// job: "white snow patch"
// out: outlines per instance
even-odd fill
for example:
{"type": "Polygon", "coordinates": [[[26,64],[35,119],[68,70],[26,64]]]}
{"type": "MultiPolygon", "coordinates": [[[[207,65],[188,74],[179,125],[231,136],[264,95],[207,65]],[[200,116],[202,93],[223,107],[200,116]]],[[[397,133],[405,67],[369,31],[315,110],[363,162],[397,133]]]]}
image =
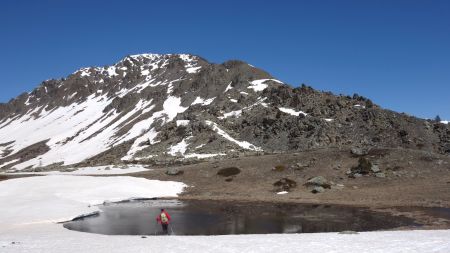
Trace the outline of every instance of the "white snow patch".
{"type": "Polygon", "coordinates": [[[231,102],[236,103],[238,102],[238,100],[230,98],[229,98],[231,102]]]}
{"type": "MultiPolygon", "coordinates": [[[[104,166],[84,167],[75,169],[74,171],[61,172],[61,171],[37,172],[27,172],[9,173],[6,174],[11,175],[66,175],[86,175],[84,176],[93,175],[114,175],[127,174],[145,171],[149,171],[144,166],[140,165],[130,165],[123,168],[112,165],[108,165],[104,166]]],[[[72,168],[68,168],[69,170],[72,168]]]]}
{"type": "Polygon", "coordinates": [[[169,121],[173,120],[173,118],[175,118],[178,113],[180,113],[184,112],[187,108],[188,107],[182,107],[181,104],[181,98],[179,97],[169,96],[163,104],[164,112],[167,116],[169,119],[169,121]]]}
{"type": "Polygon", "coordinates": [[[230,82],[226,88],[224,92],[225,93],[229,90],[230,90],[234,87],[231,86],[232,82],[231,80],[230,82]]]}
{"type": "Polygon", "coordinates": [[[144,53],[142,54],[129,55],[129,57],[133,59],[138,60],[141,58],[146,58],[152,60],[150,61],[154,61],[162,57],[164,55],[152,53],[144,53]]]}
{"type": "Polygon", "coordinates": [[[212,103],[215,99],[215,97],[208,99],[206,99],[203,103],[203,105],[208,105],[212,103]]]}
{"type": "Polygon", "coordinates": [[[288,192],[286,191],[280,191],[282,192],[277,192],[277,195],[281,195],[288,194],[288,192]]]}
{"type": "Polygon", "coordinates": [[[21,159],[15,159],[13,160],[12,160],[8,162],[6,162],[2,164],[0,164],[0,168],[4,167],[8,165],[19,161],[21,159]]]}
{"type": "Polygon", "coordinates": [[[446,120],[442,121],[439,123],[445,124],[449,124],[449,121],[444,121],[446,120]]]}
{"type": "Polygon", "coordinates": [[[194,153],[192,154],[187,154],[183,156],[186,158],[193,158],[202,159],[214,157],[218,156],[222,156],[227,155],[223,153],[213,154],[198,154],[194,153]]]}
{"type": "Polygon", "coordinates": [[[189,124],[190,120],[178,120],[176,121],[177,127],[182,126],[187,126],[189,124]]]}
{"type": "Polygon", "coordinates": [[[200,97],[197,97],[191,105],[199,104],[204,105],[208,105],[212,103],[215,99],[215,96],[214,98],[206,99],[206,100],[200,97]]]}
{"type": "Polygon", "coordinates": [[[67,100],[69,100],[73,98],[77,93],[78,92],[74,92],[74,93],[68,96],[67,100]]]}
{"type": "Polygon", "coordinates": [[[158,143],[154,140],[157,136],[159,132],[156,132],[154,128],[153,128],[141,136],[136,139],[131,147],[127,153],[128,154],[120,159],[124,161],[129,161],[135,159],[135,160],[139,160],[139,158],[137,157],[133,157],[137,154],[136,153],[156,143],[158,143]],[[149,143],[147,145],[143,145],[141,144],[145,142],[149,143]]]}
{"type": "MultiPolygon", "coordinates": [[[[120,143],[130,140],[138,136],[142,135],[143,131],[146,132],[156,119],[163,118],[165,124],[166,123],[172,121],[178,113],[184,112],[188,107],[181,107],[181,98],[177,97],[169,96],[163,104],[163,110],[156,112],[149,118],[136,123],[120,141],[120,143]]],[[[136,140],[134,145],[136,144],[136,140]]]]}
{"type": "Polygon", "coordinates": [[[236,110],[238,111],[233,111],[226,113],[223,114],[223,116],[217,118],[221,119],[224,119],[230,117],[238,117],[242,114],[242,110],[236,110]]]}
{"type": "Polygon", "coordinates": [[[201,66],[197,66],[199,67],[187,67],[186,70],[188,73],[197,73],[201,68],[201,66]]]}
{"type": "Polygon", "coordinates": [[[203,99],[200,97],[196,97],[196,98],[192,104],[191,105],[199,104],[203,104],[204,103],[204,99],[203,99]]]}
{"type": "Polygon", "coordinates": [[[334,121],[334,119],[328,118],[323,119],[328,122],[330,122],[334,121]]]}
{"type": "Polygon", "coordinates": [[[188,73],[197,73],[201,68],[201,66],[198,66],[198,59],[196,56],[185,54],[178,54],[179,58],[183,60],[185,63],[185,68],[188,73]]]}
{"type": "Polygon", "coordinates": [[[281,111],[288,114],[295,116],[299,116],[301,114],[305,116],[307,116],[307,114],[305,112],[301,111],[296,111],[293,109],[289,108],[285,108],[279,107],[281,108],[277,108],[281,111]]]}
{"type": "Polygon", "coordinates": [[[194,148],[197,149],[202,148],[202,147],[206,145],[207,144],[201,144],[196,147],[194,148]]]}
{"type": "Polygon", "coordinates": [[[191,136],[186,138],[185,138],[180,142],[175,145],[171,146],[169,149],[168,154],[173,155],[171,156],[175,156],[178,154],[184,155],[184,154],[186,151],[188,144],[186,141],[193,137],[191,136]]]}
{"type": "Polygon", "coordinates": [[[156,138],[157,134],[154,129],[146,130],[151,126],[155,120],[163,118],[163,124],[171,121],[175,118],[178,113],[184,112],[188,107],[181,107],[181,98],[177,97],[169,96],[163,104],[163,110],[153,113],[151,117],[147,119],[141,121],[135,124],[127,134],[120,139],[120,143],[130,140],[138,136],[142,135],[141,137],[137,138],[130,149],[127,153],[128,154],[120,159],[125,160],[131,160],[134,155],[139,151],[150,146],[148,145],[141,145],[142,142],[149,140],[151,146],[154,142],[153,139],[156,138]]]}
{"type": "Polygon", "coordinates": [[[218,126],[215,122],[209,121],[205,121],[206,124],[212,127],[213,130],[220,135],[226,139],[232,142],[245,149],[257,151],[262,151],[262,149],[248,142],[244,141],[239,141],[235,139],[228,134],[224,131],[218,127],[218,126]]]}
{"type": "Polygon", "coordinates": [[[264,83],[268,81],[273,81],[282,84],[284,83],[280,81],[275,79],[258,79],[260,80],[255,80],[250,82],[251,86],[248,87],[248,89],[253,89],[255,92],[262,91],[268,87],[268,85],[264,83]]]}
{"type": "Polygon", "coordinates": [[[364,109],[367,108],[363,105],[357,104],[353,106],[356,108],[360,108],[364,109]]]}
{"type": "Polygon", "coordinates": [[[113,76],[117,76],[118,74],[116,72],[116,67],[112,66],[111,66],[106,69],[108,73],[108,75],[112,77],[113,76]]]}
{"type": "Polygon", "coordinates": [[[228,112],[229,113],[224,113],[223,116],[218,117],[219,119],[223,119],[234,116],[237,117],[239,117],[242,113],[244,111],[250,110],[254,108],[255,106],[260,105],[265,106],[263,107],[267,107],[269,106],[265,103],[263,102],[268,98],[258,98],[258,99],[255,103],[240,110],[228,112]]]}
{"type": "Polygon", "coordinates": [[[24,104],[28,106],[28,105],[32,104],[28,101],[30,101],[31,96],[28,96],[28,97],[24,104]]]}

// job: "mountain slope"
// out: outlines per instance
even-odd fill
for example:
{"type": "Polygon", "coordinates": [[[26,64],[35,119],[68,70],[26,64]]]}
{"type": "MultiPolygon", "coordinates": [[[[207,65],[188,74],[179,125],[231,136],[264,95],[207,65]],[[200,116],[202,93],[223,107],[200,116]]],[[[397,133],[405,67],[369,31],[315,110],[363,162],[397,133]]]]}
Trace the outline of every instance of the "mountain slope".
{"type": "Polygon", "coordinates": [[[448,125],[416,118],[382,109],[363,97],[336,96],[330,93],[320,92],[306,86],[293,88],[274,78],[266,72],[240,61],[229,61],[222,64],[212,64],[197,56],[183,54],[175,55],[141,54],[126,57],[113,66],[84,68],[77,71],[65,79],[45,81],[31,93],[25,93],[5,104],[0,104],[0,169],[31,169],[47,166],[63,166],[82,163],[94,164],[128,162],[153,163],[166,163],[185,160],[279,152],[285,152],[334,147],[341,148],[356,147],[397,147],[428,150],[443,153],[450,153],[450,130],[448,125]]]}

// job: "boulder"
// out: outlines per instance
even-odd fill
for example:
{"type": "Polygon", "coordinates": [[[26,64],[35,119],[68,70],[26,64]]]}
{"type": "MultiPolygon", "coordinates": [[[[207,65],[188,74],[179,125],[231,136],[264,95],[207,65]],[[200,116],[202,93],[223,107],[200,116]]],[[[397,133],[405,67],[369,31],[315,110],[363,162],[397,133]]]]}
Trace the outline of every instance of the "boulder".
{"type": "Polygon", "coordinates": [[[351,168],[351,170],[346,173],[350,178],[355,178],[360,177],[364,175],[371,175],[377,177],[382,178],[386,177],[385,173],[383,173],[379,167],[378,163],[374,163],[370,161],[366,158],[364,157],[360,157],[357,166],[351,168]]]}
{"type": "Polygon", "coordinates": [[[277,191],[288,191],[292,188],[293,188],[297,186],[297,183],[293,180],[287,178],[283,178],[277,181],[273,184],[276,188],[277,186],[277,191]]]}
{"type": "Polygon", "coordinates": [[[373,165],[372,164],[367,158],[361,157],[358,161],[358,165],[352,168],[351,169],[352,173],[354,174],[358,173],[359,174],[369,174],[373,171],[371,169],[373,165]]]}
{"type": "Polygon", "coordinates": [[[299,162],[297,163],[293,166],[294,168],[299,170],[304,169],[310,167],[310,163],[305,163],[299,162]]]}
{"type": "Polygon", "coordinates": [[[379,172],[380,173],[375,173],[375,177],[381,178],[385,178],[386,177],[385,173],[379,172]]]}
{"type": "Polygon", "coordinates": [[[368,154],[369,152],[369,150],[367,149],[365,149],[357,147],[353,147],[352,149],[351,147],[351,154],[352,154],[356,156],[363,156],[368,154]]]}
{"type": "Polygon", "coordinates": [[[354,173],[356,174],[353,174],[354,179],[355,178],[362,177],[362,174],[358,173],[354,173]]]}
{"type": "Polygon", "coordinates": [[[183,171],[177,168],[168,168],[166,172],[166,174],[172,176],[179,175],[183,174],[183,171]]]}
{"type": "Polygon", "coordinates": [[[316,186],[310,191],[315,194],[320,193],[321,193],[325,192],[325,188],[324,188],[320,186],[316,186]]]}
{"type": "Polygon", "coordinates": [[[377,173],[381,172],[381,171],[378,165],[376,164],[372,164],[371,167],[372,168],[370,168],[373,173],[377,173]]]}
{"type": "Polygon", "coordinates": [[[329,189],[331,188],[331,184],[322,176],[317,176],[308,180],[305,185],[313,187],[318,186],[329,189]]]}

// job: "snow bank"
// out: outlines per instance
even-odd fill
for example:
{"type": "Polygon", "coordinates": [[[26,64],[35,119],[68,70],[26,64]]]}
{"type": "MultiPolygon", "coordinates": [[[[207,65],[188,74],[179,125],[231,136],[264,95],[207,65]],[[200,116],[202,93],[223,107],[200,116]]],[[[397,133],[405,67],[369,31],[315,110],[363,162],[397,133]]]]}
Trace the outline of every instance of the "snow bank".
{"type": "Polygon", "coordinates": [[[225,253],[242,252],[253,253],[294,252],[317,253],[331,252],[336,253],[358,253],[362,252],[393,253],[450,253],[450,230],[424,231],[397,231],[361,233],[353,235],[346,235],[335,233],[297,234],[241,235],[215,236],[148,236],[144,238],[137,236],[112,236],[84,233],[49,227],[41,227],[37,226],[35,230],[30,231],[22,235],[8,233],[0,234],[0,248],[2,253],[19,252],[71,253],[90,252],[106,253],[141,252],[171,252],[176,253],[197,252],[225,253]]]}
{"type": "Polygon", "coordinates": [[[29,177],[9,180],[0,182],[0,202],[9,208],[0,208],[0,229],[4,229],[11,226],[13,227],[21,224],[40,223],[49,223],[69,220],[80,215],[98,211],[98,207],[92,205],[102,204],[105,201],[118,201],[133,198],[174,197],[181,192],[186,185],[178,182],[151,180],[141,178],[127,177],[122,176],[110,177],[72,176],[57,175],[47,176],[29,177]]]}

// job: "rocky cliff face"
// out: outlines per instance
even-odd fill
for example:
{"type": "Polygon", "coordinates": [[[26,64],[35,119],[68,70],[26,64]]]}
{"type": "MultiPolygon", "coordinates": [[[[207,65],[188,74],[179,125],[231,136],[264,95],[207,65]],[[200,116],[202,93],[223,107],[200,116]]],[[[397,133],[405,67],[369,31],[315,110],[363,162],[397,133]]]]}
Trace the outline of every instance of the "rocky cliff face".
{"type": "Polygon", "coordinates": [[[361,96],[338,96],[325,92],[320,92],[306,86],[294,88],[274,78],[268,73],[241,61],[229,61],[222,64],[212,64],[199,57],[191,55],[169,55],[143,54],[129,56],[112,66],[83,68],[64,79],[46,81],[30,93],[25,93],[5,104],[0,104],[0,169],[34,169],[40,167],[124,162],[145,163],[167,163],[177,161],[224,158],[235,156],[268,153],[300,151],[322,148],[346,148],[395,147],[427,150],[433,152],[450,153],[450,127],[446,124],[421,119],[383,109],[361,96]]]}

